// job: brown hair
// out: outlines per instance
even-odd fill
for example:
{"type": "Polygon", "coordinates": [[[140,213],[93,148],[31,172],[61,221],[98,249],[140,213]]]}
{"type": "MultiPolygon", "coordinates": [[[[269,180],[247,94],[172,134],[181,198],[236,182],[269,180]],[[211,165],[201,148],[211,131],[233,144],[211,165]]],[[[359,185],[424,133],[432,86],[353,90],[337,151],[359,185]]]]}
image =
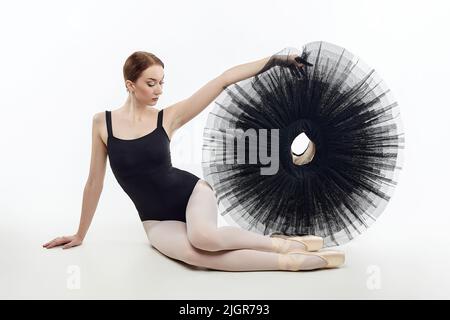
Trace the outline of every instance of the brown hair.
{"type": "Polygon", "coordinates": [[[158,64],[164,68],[164,63],[155,55],[151,53],[143,51],[136,51],[129,56],[125,62],[123,67],[123,71],[124,81],[129,80],[135,82],[140,76],[144,70],[153,65],[158,64]]]}

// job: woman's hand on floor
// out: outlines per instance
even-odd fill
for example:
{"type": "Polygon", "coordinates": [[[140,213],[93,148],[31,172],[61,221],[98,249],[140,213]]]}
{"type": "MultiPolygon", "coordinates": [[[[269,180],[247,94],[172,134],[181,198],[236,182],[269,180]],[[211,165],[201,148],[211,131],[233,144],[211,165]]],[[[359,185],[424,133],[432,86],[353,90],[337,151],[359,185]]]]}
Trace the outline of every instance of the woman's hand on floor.
{"type": "Polygon", "coordinates": [[[68,236],[64,236],[56,238],[44,244],[43,247],[49,249],[54,247],[63,245],[62,249],[66,249],[77,246],[82,244],[83,239],[79,236],[75,234],[76,235],[68,236]]]}

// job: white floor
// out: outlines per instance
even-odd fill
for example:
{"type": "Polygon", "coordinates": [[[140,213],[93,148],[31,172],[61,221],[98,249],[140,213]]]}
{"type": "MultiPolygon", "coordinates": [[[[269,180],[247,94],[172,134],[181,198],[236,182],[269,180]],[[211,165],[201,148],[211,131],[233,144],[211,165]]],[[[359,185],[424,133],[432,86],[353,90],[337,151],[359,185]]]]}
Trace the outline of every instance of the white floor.
{"type": "Polygon", "coordinates": [[[341,247],[347,254],[347,264],[339,269],[308,272],[227,272],[197,269],[167,258],[148,245],[144,231],[136,218],[119,224],[107,223],[105,215],[98,217],[83,245],[69,250],[56,249],[46,250],[40,245],[62,227],[48,221],[38,224],[34,221],[20,228],[6,220],[1,224],[0,243],[1,249],[0,298],[5,299],[214,299],[381,299],[403,298],[408,299],[450,298],[450,260],[448,256],[450,242],[443,225],[425,236],[420,233],[428,227],[415,219],[413,214],[411,220],[403,220],[402,216],[388,212],[361,236],[341,247]]]}

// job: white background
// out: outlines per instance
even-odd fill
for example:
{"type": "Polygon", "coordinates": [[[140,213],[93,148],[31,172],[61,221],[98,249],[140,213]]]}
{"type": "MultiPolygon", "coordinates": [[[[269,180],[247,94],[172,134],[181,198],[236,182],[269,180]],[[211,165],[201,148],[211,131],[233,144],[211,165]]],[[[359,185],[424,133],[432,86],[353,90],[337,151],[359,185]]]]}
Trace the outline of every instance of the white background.
{"type": "MultiPolygon", "coordinates": [[[[449,298],[450,282],[448,184],[449,96],[450,47],[446,30],[450,30],[450,7],[447,1],[186,1],[127,1],[16,1],[0,3],[0,90],[1,94],[0,141],[0,298],[269,298],[296,299],[319,298],[449,298]],[[163,108],[189,96],[207,82],[230,67],[271,55],[288,46],[300,48],[305,43],[319,40],[329,41],[345,47],[375,69],[391,89],[400,105],[406,138],[405,162],[396,191],[382,216],[367,232],[343,247],[347,254],[346,268],[308,273],[267,272],[241,273],[208,272],[191,270],[150,250],[134,206],[115,180],[108,165],[104,187],[93,223],[83,245],[67,251],[42,249],[41,244],[57,236],[70,234],[76,231],[80,213],[83,188],[87,178],[90,158],[91,120],[94,113],[117,108],[125,102],[126,94],[122,74],[123,62],[133,51],[142,50],[154,53],[165,62],[165,89],[157,107],[163,108]],[[81,287],[73,290],[67,284],[71,264],[80,267],[81,287]]],[[[177,132],[171,144],[173,165],[202,177],[201,152],[203,128],[212,105],[177,132]]]]}

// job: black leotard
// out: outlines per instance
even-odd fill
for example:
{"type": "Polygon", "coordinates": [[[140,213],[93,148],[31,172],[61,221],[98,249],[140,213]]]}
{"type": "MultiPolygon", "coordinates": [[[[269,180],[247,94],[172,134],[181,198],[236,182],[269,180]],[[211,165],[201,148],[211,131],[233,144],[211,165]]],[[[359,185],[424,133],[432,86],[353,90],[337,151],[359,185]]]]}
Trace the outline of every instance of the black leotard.
{"type": "Polygon", "coordinates": [[[141,221],[150,220],[171,220],[186,221],[185,214],[188,201],[195,185],[200,178],[189,172],[173,167],[171,161],[170,146],[170,140],[162,124],[163,109],[158,112],[157,127],[151,132],[139,138],[127,140],[114,137],[112,129],[111,116],[111,111],[105,111],[108,135],[107,140],[107,151],[112,171],[119,184],[132,200],[139,214],[141,221]]]}

